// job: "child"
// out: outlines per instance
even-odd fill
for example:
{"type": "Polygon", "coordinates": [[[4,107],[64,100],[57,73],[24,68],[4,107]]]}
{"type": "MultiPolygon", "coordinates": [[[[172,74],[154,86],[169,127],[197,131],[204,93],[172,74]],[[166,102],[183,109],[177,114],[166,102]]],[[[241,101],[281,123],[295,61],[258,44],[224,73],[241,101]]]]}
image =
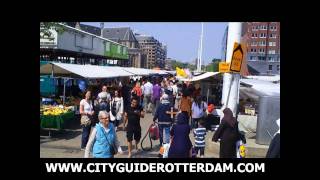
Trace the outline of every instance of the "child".
{"type": "Polygon", "coordinates": [[[206,130],[205,125],[205,121],[202,119],[200,119],[199,123],[199,127],[195,129],[194,128],[193,134],[194,132],[195,142],[195,149],[197,155],[199,150],[200,150],[200,157],[202,158],[204,157],[205,141],[206,130]]]}

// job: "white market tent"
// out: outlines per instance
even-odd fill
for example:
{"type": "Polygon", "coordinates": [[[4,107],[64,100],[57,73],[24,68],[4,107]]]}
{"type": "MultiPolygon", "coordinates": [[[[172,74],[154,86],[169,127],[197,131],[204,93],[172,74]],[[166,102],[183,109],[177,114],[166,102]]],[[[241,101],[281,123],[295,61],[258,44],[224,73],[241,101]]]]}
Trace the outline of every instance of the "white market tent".
{"type": "Polygon", "coordinates": [[[74,64],[60,63],[51,62],[51,63],[44,65],[40,67],[40,74],[52,74],[52,72],[54,76],[69,77],[74,77],[91,79],[112,78],[118,77],[141,76],[147,76],[153,74],[158,74],[162,75],[167,74],[165,71],[161,70],[155,70],[139,68],[128,67],[108,66],[85,65],[74,64]]]}
{"type": "Polygon", "coordinates": [[[151,70],[147,69],[140,68],[126,67],[120,67],[127,72],[131,73],[133,75],[139,75],[146,76],[151,74],[152,72],[151,70]]]}
{"type": "Polygon", "coordinates": [[[135,75],[139,75],[146,76],[154,74],[167,75],[165,74],[169,74],[165,72],[167,71],[160,70],[150,69],[139,68],[129,67],[120,67],[124,70],[135,75]]]}
{"type": "Polygon", "coordinates": [[[179,78],[179,76],[177,76],[178,79],[182,81],[197,81],[208,78],[209,77],[219,74],[219,72],[206,72],[202,74],[197,76],[193,76],[192,78],[179,78]]]}
{"type": "Polygon", "coordinates": [[[54,76],[75,77],[79,77],[91,79],[111,78],[120,77],[130,76],[134,74],[128,72],[124,70],[119,67],[110,67],[104,66],[86,65],[70,64],[62,63],[56,63],[52,62],[47,64],[40,67],[40,74],[52,74],[52,72],[54,76]]]}
{"type": "Polygon", "coordinates": [[[247,79],[254,79],[258,80],[267,81],[273,82],[276,81],[280,81],[280,75],[277,75],[273,76],[246,76],[247,79]]]}
{"type": "Polygon", "coordinates": [[[50,63],[40,66],[40,73],[41,75],[46,74],[50,74],[54,76],[55,77],[63,77],[64,79],[64,89],[63,102],[65,102],[65,84],[67,79],[74,78],[97,79],[101,79],[121,77],[137,76],[147,76],[153,74],[167,74],[163,71],[159,70],[154,70],[138,68],[134,68],[130,67],[131,68],[105,66],[87,65],[72,64],[62,63],[50,62],[50,63]]]}
{"type": "Polygon", "coordinates": [[[162,70],[158,70],[152,69],[154,70],[151,70],[153,74],[157,74],[164,75],[171,74],[169,72],[162,70]]]}
{"type": "Polygon", "coordinates": [[[250,85],[252,89],[253,89],[259,92],[259,94],[273,96],[280,96],[280,84],[277,84],[267,81],[252,79],[240,79],[240,82],[244,84],[250,85]]]}

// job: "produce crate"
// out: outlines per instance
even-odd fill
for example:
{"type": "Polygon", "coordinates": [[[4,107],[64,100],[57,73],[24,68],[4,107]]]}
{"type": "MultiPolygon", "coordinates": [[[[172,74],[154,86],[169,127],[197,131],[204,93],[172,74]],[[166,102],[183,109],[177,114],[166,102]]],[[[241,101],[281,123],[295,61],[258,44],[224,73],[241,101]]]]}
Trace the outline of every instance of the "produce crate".
{"type": "Polygon", "coordinates": [[[60,115],[56,116],[50,115],[40,115],[40,127],[43,128],[49,128],[60,129],[58,130],[65,128],[67,122],[70,121],[74,120],[74,116],[75,116],[74,112],[71,111],[71,112],[64,113],[60,115]]]}

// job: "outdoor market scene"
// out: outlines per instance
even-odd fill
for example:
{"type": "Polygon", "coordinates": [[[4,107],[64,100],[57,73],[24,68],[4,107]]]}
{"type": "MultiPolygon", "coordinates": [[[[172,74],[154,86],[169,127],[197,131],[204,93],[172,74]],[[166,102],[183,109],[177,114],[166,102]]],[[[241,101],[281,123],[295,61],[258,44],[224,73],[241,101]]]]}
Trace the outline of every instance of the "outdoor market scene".
{"type": "Polygon", "coordinates": [[[40,158],[280,158],[280,50],[280,22],[184,23],[167,23],[169,28],[184,27],[191,32],[195,28],[197,58],[193,61],[179,61],[173,58],[184,52],[178,50],[190,42],[180,40],[177,48],[174,43],[178,41],[167,33],[151,35],[158,23],[114,23],[115,28],[108,23],[92,22],[88,23],[72,22],[40,22],[40,29],[40,158]],[[209,44],[211,34],[218,34],[218,28],[222,29],[216,44],[209,44]],[[206,52],[215,47],[219,53],[207,56],[206,52]],[[268,41],[259,48],[255,44],[268,41]],[[221,55],[210,62],[206,59],[221,55]],[[150,29],[142,28],[150,25],[150,29]]]}

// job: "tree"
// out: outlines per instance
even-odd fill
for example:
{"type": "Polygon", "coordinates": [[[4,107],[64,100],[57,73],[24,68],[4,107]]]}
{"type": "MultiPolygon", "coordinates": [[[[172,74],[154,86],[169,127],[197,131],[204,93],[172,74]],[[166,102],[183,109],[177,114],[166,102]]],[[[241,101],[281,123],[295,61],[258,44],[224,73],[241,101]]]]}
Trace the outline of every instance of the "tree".
{"type": "Polygon", "coordinates": [[[219,63],[220,62],[217,61],[213,62],[207,65],[206,67],[206,71],[209,72],[218,72],[219,70],[219,63]]]}
{"type": "Polygon", "coordinates": [[[221,59],[213,58],[212,61],[212,63],[217,62],[221,62],[221,59]]]}
{"type": "Polygon", "coordinates": [[[62,22],[40,22],[40,38],[44,38],[53,39],[56,37],[53,37],[52,32],[49,30],[55,30],[58,34],[59,32],[59,34],[63,32],[64,30],[63,26],[59,25],[62,24],[66,24],[62,22]]]}

